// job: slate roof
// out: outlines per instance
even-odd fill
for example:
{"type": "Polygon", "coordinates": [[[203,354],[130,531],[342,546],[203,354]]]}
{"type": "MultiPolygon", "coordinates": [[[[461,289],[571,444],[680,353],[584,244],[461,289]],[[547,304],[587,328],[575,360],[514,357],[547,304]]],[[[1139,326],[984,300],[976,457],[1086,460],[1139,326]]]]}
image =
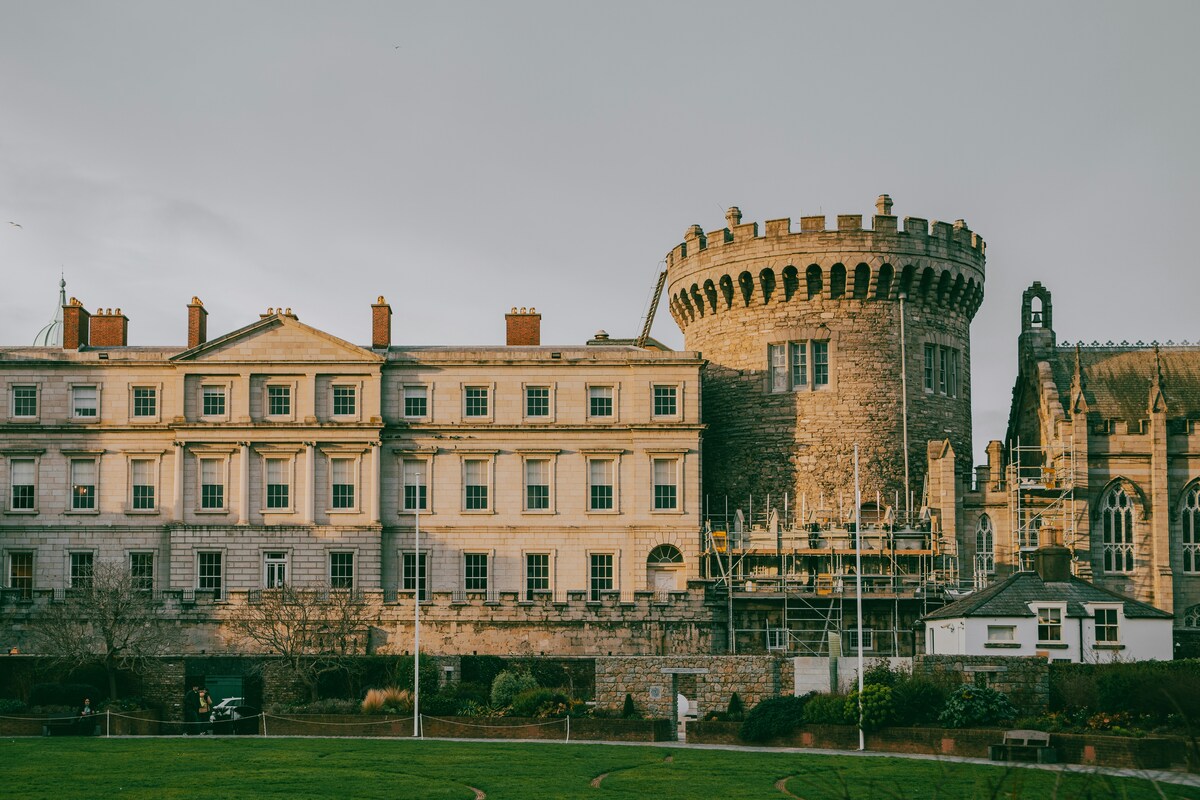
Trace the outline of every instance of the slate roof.
{"type": "MultiPolygon", "coordinates": [[[[1090,413],[1104,419],[1140,420],[1148,417],[1149,393],[1155,367],[1154,347],[1148,346],[1132,346],[1094,347],[1086,346],[1079,349],[1080,366],[1083,374],[1084,393],[1090,413]]],[[[1162,376],[1162,386],[1169,418],[1200,418],[1200,346],[1162,346],[1159,352],[1162,376]]],[[[1064,407],[1068,406],[1075,367],[1076,351],[1073,347],[1057,347],[1049,361],[1064,407]]]]}
{"type": "Polygon", "coordinates": [[[1017,572],[1005,580],[987,587],[949,604],[925,616],[925,620],[973,617],[1030,617],[1035,616],[1027,604],[1039,602],[1067,602],[1067,618],[1091,617],[1084,608],[1083,603],[1112,603],[1117,600],[1124,604],[1124,615],[1128,618],[1150,618],[1169,619],[1174,616],[1170,613],[1075,577],[1063,582],[1044,582],[1035,571],[1017,572]]]}

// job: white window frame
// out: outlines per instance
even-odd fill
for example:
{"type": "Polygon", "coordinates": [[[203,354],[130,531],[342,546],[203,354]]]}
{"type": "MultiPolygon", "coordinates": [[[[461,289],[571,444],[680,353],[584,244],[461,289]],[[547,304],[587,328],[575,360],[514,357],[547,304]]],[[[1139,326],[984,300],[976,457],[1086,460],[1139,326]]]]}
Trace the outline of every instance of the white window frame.
{"type": "Polygon", "coordinates": [[[127,552],[127,562],[131,583],[134,584],[134,588],[140,591],[153,591],[157,585],[157,574],[158,562],[157,553],[152,550],[132,550],[127,552]],[[136,585],[137,581],[143,576],[136,575],[134,569],[134,560],[135,556],[149,556],[151,560],[150,565],[151,566],[149,579],[150,583],[149,587],[140,587],[136,585]]]}
{"type": "MultiPolygon", "coordinates": [[[[462,581],[462,590],[467,593],[480,593],[490,595],[494,590],[493,576],[494,557],[493,552],[486,550],[464,550],[461,555],[462,581]],[[483,569],[482,582],[482,587],[469,588],[469,583],[473,578],[468,572],[468,560],[482,558],[483,569]]],[[[481,579],[477,574],[473,579],[477,581],[481,579]]]]}
{"type": "Polygon", "coordinates": [[[544,383],[522,383],[522,415],[524,420],[533,424],[554,422],[556,418],[556,396],[555,385],[552,381],[544,383]],[[533,415],[529,413],[530,392],[534,390],[544,390],[546,394],[546,413],[541,415],[533,415]]]}
{"type": "Polygon", "coordinates": [[[620,465],[622,451],[593,450],[584,450],[580,452],[585,457],[585,486],[586,490],[585,505],[585,511],[589,514],[621,514],[620,472],[620,465]],[[611,508],[603,509],[593,507],[592,500],[592,470],[591,465],[593,461],[607,461],[612,463],[612,497],[611,508]]]}
{"type": "Polygon", "coordinates": [[[428,421],[432,419],[432,402],[433,388],[432,384],[418,383],[403,383],[401,387],[401,392],[399,414],[401,418],[408,420],[421,420],[428,421]],[[419,389],[424,393],[425,413],[420,415],[408,413],[408,401],[410,392],[419,389]]]}
{"type": "Polygon", "coordinates": [[[398,573],[399,571],[398,594],[404,595],[420,591],[420,602],[425,603],[431,601],[431,558],[429,550],[424,547],[417,551],[400,549],[399,554],[398,573]],[[409,576],[406,572],[406,558],[411,558],[413,563],[413,575],[409,576]],[[411,583],[414,588],[406,588],[406,583],[411,583]]]}
{"type": "MultiPolygon", "coordinates": [[[[326,578],[329,588],[334,591],[353,591],[357,585],[358,571],[358,562],[356,550],[338,549],[327,550],[326,563],[326,578]],[[349,556],[349,586],[335,586],[334,561],[336,556],[349,556]]],[[[339,575],[339,580],[344,577],[339,575]]]]}
{"type": "Polygon", "coordinates": [[[1085,604],[1085,608],[1090,615],[1093,631],[1093,643],[1095,647],[1102,649],[1106,647],[1116,647],[1122,644],[1121,631],[1122,633],[1123,608],[1121,604],[1090,604],[1085,604]],[[1112,629],[1115,636],[1111,639],[1101,639],[1101,629],[1112,629]],[[1105,616],[1112,615],[1113,620],[1111,624],[1106,623],[1102,625],[1100,618],[1102,612],[1105,616]]]}
{"type": "Polygon", "coordinates": [[[555,567],[556,551],[552,549],[537,549],[535,550],[522,550],[522,587],[521,596],[524,601],[528,602],[534,600],[533,592],[549,592],[551,597],[554,597],[555,585],[555,567]],[[533,556],[545,557],[547,573],[545,577],[546,583],[546,588],[532,589],[530,585],[529,559],[533,556]]]}
{"type": "Polygon", "coordinates": [[[214,594],[214,599],[220,601],[224,599],[228,590],[227,580],[228,576],[228,561],[226,552],[222,549],[204,548],[195,551],[195,581],[194,585],[197,590],[206,591],[214,591],[214,587],[201,586],[204,578],[201,573],[202,556],[213,555],[217,556],[217,563],[219,567],[218,581],[214,594]]]}
{"type": "Polygon", "coordinates": [[[354,451],[328,450],[323,452],[326,458],[327,508],[327,514],[356,514],[361,513],[363,496],[362,465],[362,453],[354,451]],[[350,462],[353,496],[351,505],[344,507],[334,507],[334,465],[335,461],[346,461],[350,462]]]}
{"type": "MultiPolygon", "coordinates": [[[[858,630],[856,626],[851,626],[846,628],[847,642],[843,652],[856,652],[858,648],[858,630]]],[[[874,651],[876,643],[874,635],[875,631],[871,629],[865,628],[862,631],[863,638],[862,649],[865,651],[874,651]]]]}
{"type": "Polygon", "coordinates": [[[91,588],[94,584],[96,557],[95,551],[90,549],[71,549],[66,554],[65,582],[68,589],[91,588]],[[77,576],[75,568],[76,557],[83,557],[87,556],[88,566],[88,572],[85,585],[77,585],[77,581],[85,576],[81,575],[77,576]]]}
{"type": "MultiPolygon", "coordinates": [[[[37,554],[35,549],[19,549],[6,550],[5,557],[5,584],[7,588],[20,592],[20,597],[25,600],[31,600],[33,592],[37,584],[37,554]],[[14,569],[14,560],[15,556],[28,556],[29,567],[28,586],[21,586],[17,584],[14,569]]],[[[22,575],[21,580],[26,579],[22,575]]]]}
{"type": "Polygon", "coordinates": [[[10,450],[0,452],[5,458],[5,497],[4,501],[5,513],[17,515],[35,515],[40,513],[40,461],[43,450],[31,451],[10,450]],[[31,461],[33,472],[33,502],[31,508],[13,508],[14,484],[14,462],[24,462],[31,461]]]}
{"type": "Polygon", "coordinates": [[[163,383],[134,382],[129,385],[128,403],[129,401],[128,417],[131,424],[152,424],[157,423],[161,420],[163,411],[163,383]],[[151,389],[154,397],[154,414],[137,414],[137,392],[151,389]]]}
{"type": "Polygon", "coordinates": [[[685,461],[686,451],[674,450],[647,450],[650,462],[650,479],[651,495],[650,512],[654,514],[682,514],[685,510],[685,461]],[[660,462],[674,462],[675,492],[675,506],[671,508],[658,508],[656,465],[660,462]]]}
{"type": "Polygon", "coordinates": [[[588,550],[586,553],[587,562],[586,579],[587,602],[593,603],[601,602],[600,593],[620,592],[620,567],[619,552],[612,550],[588,550]],[[594,587],[595,579],[595,566],[594,558],[606,556],[610,559],[610,584],[607,589],[602,588],[598,589],[594,587]]]}
{"type": "Polygon", "coordinates": [[[192,454],[195,460],[195,482],[196,492],[194,505],[192,512],[196,514],[228,514],[231,508],[230,499],[230,492],[231,452],[226,450],[214,451],[199,449],[193,449],[192,454]],[[217,461],[218,476],[221,480],[222,494],[222,505],[218,507],[207,508],[203,506],[204,498],[204,461],[217,461]]]}
{"type": "MultiPolygon", "coordinates": [[[[433,513],[432,476],[434,462],[433,455],[416,452],[399,452],[398,457],[398,468],[400,489],[397,505],[399,515],[409,515],[419,513],[426,515],[433,513]],[[407,493],[408,481],[407,465],[411,463],[424,463],[425,508],[419,508],[409,507],[407,503],[407,493]]],[[[418,487],[415,497],[419,499],[419,484],[413,484],[418,487]]]]}
{"type": "Polygon", "coordinates": [[[495,451],[478,452],[464,451],[461,455],[459,475],[462,488],[460,494],[460,504],[461,512],[465,514],[493,514],[495,507],[495,451]],[[468,508],[466,467],[469,462],[484,463],[485,477],[486,502],[484,508],[468,508]]]}
{"type": "Polygon", "coordinates": [[[73,424],[94,424],[100,422],[102,417],[102,385],[98,382],[81,382],[70,384],[68,388],[68,399],[70,406],[68,417],[73,424]],[[76,392],[81,389],[92,389],[95,393],[95,415],[79,415],[79,404],[76,399],[76,392]]]}
{"type": "Polygon", "coordinates": [[[261,552],[260,562],[262,566],[261,573],[261,585],[264,590],[281,589],[290,585],[292,576],[291,569],[291,551],[286,548],[263,548],[261,552]],[[282,580],[279,574],[282,569],[282,580]]]}
{"type": "Polygon", "coordinates": [[[650,382],[650,417],[654,420],[679,420],[683,418],[684,389],[684,382],[650,382]],[[657,395],[659,389],[674,389],[674,411],[670,413],[658,413],[657,406],[657,395]]]}
{"type": "Polygon", "coordinates": [[[522,460],[521,469],[522,491],[522,513],[527,514],[544,515],[556,513],[556,465],[558,450],[519,450],[522,460]],[[529,508],[529,476],[528,472],[530,462],[545,462],[546,466],[547,494],[547,508],[529,508]]]}
{"type": "Polygon", "coordinates": [[[126,467],[126,473],[128,489],[126,499],[126,513],[142,515],[159,513],[161,504],[161,451],[145,452],[135,452],[127,452],[126,467]],[[151,508],[141,509],[135,507],[134,488],[134,463],[148,463],[150,471],[150,484],[153,494],[153,502],[151,508]]]}
{"type": "Polygon", "coordinates": [[[296,475],[296,452],[292,450],[278,450],[265,448],[258,451],[261,482],[259,505],[261,514],[268,515],[293,514],[297,508],[296,475]],[[284,475],[287,480],[286,484],[288,491],[287,503],[285,507],[269,507],[269,464],[272,460],[283,462],[284,475]]]}
{"type": "Polygon", "coordinates": [[[298,381],[279,379],[265,379],[262,389],[262,417],[264,421],[294,421],[297,417],[297,408],[299,397],[298,381]],[[272,413],[270,396],[272,388],[287,388],[289,400],[287,413],[280,414],[272,413]]]}
{"type": "Polygon", "coordinates": [[[618,422],[620,417],[619,408],[619,383],[614,382],[610,383],[591,383],[587,384],[586,409],[586,418],[590,421],[602,421],[608,423],[618,422]],[[592,413],[592,390],[602,390],[607,389],[610,395],[611,407],[611,413],[607,415],[596,415],[592,413]]]}
{"type": "Polygon", "coordinates": [[[1035,616],[1036,624],[1037,642],[1038,646],[1053,645],[1061,645],[1066,643],[1065,634],[1065,629],[1067,621],[1067,611],[1064,603],[1029,603],[1035,616]],[[1056,626],[1058,630],[1058,638],[1042,638],[1042,628],[1056,626]]]}
{"type": "Polygon", "coordinates": [[[200,421],[209,422],[222,422],[229,421],[231,412],[232,400],[232,381],[204,380],[199,383],[197,399],[197,417],[200,421]],[[223,396],[224,414],[205,414],[205,397],[207,390],[220,389],[223,396]]]}
{"type": "Polygon", "coordinates": [[[100,513],[102,494],[101,453],[96,451],[62,451],[67,460],[67,480],[68,488],[67,507],[64,513],[75,515],[94,515],[100,513]],[[75,502],[74,466],[76,462],[92,462],[94,471],[93,502],[91,508],[77,508],[75,502]]]}
{"type": "Polygon", "coordinates": [[[8,393],[9,409],[9,419],[14,422],[23,423],[34,423],[40,420],[43,407],[43,394],[41,381],[34,381],[20,380],[10,384],[8,393]],[[19,390],[27,390],[32,388],[34,408],[32,414],[17,414],[17,394],[19,390]]]}
{"type": "Polygon", "coordinates": [[[794,392],[826,391],[834,384],[832,367],[833,351],[831,340],[827,338],[809,338],[805,339],[784,340],[768,343],[766,389],[768,393],[778,394],[794,392]],[[825,373],[823,382],[818,382],[818,348],[823,348],[825,359],[823,364],[825,373]]]}
{"type": "Polygon", "coordinates": [[[341,422],[361,421],[362,416],[364,385],[361,380],[339,379],[330,380],[329,388],[330,420],[341,422]],[[336,412],[336,395],[338,389],[351,389],[353,396],[354,410],[348,414],[344,413],[340,414],[336,412]]]}
{"type": "Polygon", "coordinates": [[[461,418],[464,423],[490,422],[494,419],[495,409],[495,383],[462,383],[461,388],[461,418]],[[484,391],[484,397],[486,404],[486,410],[484,414],[468,414],[468,392],[481,389],[484,391]]]}
{"type": "Polygon", "coordinates": [[[1018,643],[1017,626],[1014,624],[987,624],[987,643],[1018,643]]]}

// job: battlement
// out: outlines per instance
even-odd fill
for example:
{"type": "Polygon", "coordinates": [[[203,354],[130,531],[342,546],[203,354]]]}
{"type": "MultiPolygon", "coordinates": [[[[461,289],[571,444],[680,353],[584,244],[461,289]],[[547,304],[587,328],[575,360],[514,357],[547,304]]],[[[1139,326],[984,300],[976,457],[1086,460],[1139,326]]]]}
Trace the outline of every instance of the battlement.
{"type": "Polygon", "coordinates": [[[691,225],[685,234],[684,241],[671,250],[667,258],[668,269],[707,250],[756,242],[777,245],[780,239],[790,240],[786,248],[801,252],[813,247],[824,251],[831,240],[829,234],[852,235],[846,243],[852,250],[857,245],[866,245],[865,249],[895,250],[904,253],[940,244],[945,256],[953,254],[982,270],[986,246],[984,239],[972,230],[960,219],[951,223],[910,216],[903,218],[903,227],[899,227],[899,218],[890,214],[892,203],[888,195],[880,195],[871,228],[864,227],[862,214],[842,214],[836,216],[836,227],[830,228],[825,215],[801,216],[799,231],[793,231],[791,218],[771,219],[764,223],[764,234],[760,236],[758,223],[741,223],[741,210],[734,206],[726,213],[727,227],[705,233],[700,225],[691,225]]]}

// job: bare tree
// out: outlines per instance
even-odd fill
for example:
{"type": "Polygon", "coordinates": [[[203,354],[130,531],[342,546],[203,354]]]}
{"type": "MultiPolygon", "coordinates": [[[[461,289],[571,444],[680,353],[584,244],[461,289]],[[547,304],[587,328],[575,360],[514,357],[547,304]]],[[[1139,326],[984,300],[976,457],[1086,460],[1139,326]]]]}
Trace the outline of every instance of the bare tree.
{"type": "Polygon", "coordinates": [[[372,608],[358,592],[323,588],[304,588],[286,586],[252,593],[245,604],[234,609],[226,619],[232,645],[242,649],[278,655],[285,670],[295,679],[305,686],[311,699],[317,699],[320,678],[324,675],[348,670],[354,657],[365,653],[369,629],[374,617],[372,608]]]}
{"type": "Polygon", "coordinates": [[[118,698],[117,675],[124,670],[142,676],[155,672],[159,665],[159,658],[178,651],[179,643],[178,631],[161,604],[140,580],[131,575],[127,567],[115,562],[95,563],[86,586],[69,589],[62,602],[51,603],[37,613],[32,624],[35,647],[61,664],[74,668],[99,664],[106,672],[110,699],[118,698]]]}

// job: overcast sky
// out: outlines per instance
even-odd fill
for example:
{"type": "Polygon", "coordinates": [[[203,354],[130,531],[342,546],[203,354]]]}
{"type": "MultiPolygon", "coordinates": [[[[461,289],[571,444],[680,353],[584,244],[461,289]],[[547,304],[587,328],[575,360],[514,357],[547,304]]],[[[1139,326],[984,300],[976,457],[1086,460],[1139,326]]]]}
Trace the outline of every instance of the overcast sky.
{"type": "MultiPolygon", "coordinates": [[[[848,3],[673,3],[65,2],[0,0],[0,343],[27,344],[54,312],[59,272],[88,308],[120,306],[129,317],[131,345],[185,342],[186,303],[197,294],[209,310],[210,337],[247,324],[269,306],[291,306],[303,321],[358,343],[369,340],[369,305],[381,293],[393,304],[395,343],[502,343],[504,311],[515,305],[540,309],[545,343],[580,343],[598,329],[635,336],[662,259],[692,223],[719,229],[727,206],[739,205],[747,222],[808,214],[872,213],[876,195],[890,192],[898,215],[965,221],[988,241],[986,297],[973,326],[975,450],[1004,433],[1015,363],[1020,294],[1035,279],[1053,290],[1058,339],[1200,340],[1200,265],[1195,264],[1193,227],[1200,221],[1198,174],[1200,3],[848,3]]],[[[653,335],[676,347],[683,340],[663,305],[653,335]]]]}

